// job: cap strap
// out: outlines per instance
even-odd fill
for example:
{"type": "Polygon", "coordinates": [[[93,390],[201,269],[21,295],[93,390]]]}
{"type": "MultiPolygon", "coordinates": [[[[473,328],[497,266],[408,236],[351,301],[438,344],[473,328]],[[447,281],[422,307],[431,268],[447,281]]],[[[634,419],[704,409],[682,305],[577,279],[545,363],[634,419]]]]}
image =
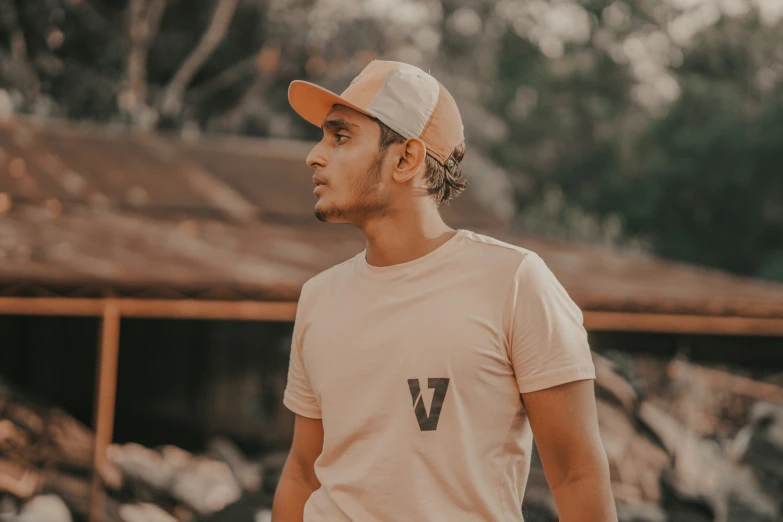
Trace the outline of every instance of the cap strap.
{"type": "Polygon", "coordinates": [[[453,174],[457,166],[457,162],[454,158],[450,156],[444,165],[447,171],[451,174],[453,174]]]}

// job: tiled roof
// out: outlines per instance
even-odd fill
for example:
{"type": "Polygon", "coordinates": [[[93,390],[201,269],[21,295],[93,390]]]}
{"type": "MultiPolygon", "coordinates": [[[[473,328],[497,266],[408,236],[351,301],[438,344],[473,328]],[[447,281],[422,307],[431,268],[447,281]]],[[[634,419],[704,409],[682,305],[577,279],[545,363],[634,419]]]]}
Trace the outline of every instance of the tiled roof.
{"type": "MultiPolygon", "coordinates": [[[[362,235],[352,227],[322,224],[313,217],[310,172],[303,160],[312,144],[219,136],[189,141],[155,134],[112,131],[95,127],[33,122],[19,119],[0,123],[0,296],[34,296],[57,295],[88,297],[112,295],[163,298],[295,300],[304,280],[364,249],[362,235]]],[[[783,318],[783,287],[702,268],[667,262],[647,256],[603,251],[595,248],[516,235],[467,192],[444,211],[444,217],[451,226],[472,229],[539,252],[583,310],[699,314],[783,318]]]]}

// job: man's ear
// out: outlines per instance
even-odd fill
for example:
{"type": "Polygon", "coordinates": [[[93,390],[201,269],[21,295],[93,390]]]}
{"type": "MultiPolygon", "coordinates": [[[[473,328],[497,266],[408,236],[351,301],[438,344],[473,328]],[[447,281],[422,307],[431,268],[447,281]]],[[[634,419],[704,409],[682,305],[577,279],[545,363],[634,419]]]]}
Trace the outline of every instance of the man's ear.
{"type": "Polygon", "coordinates": [[[427,152],[426,146],[419,138],[411,138],[398,145],[397,149],[398,155],[393,174],[393,179],[399,183],[405,183],[411,180],[420,172],[425,161],[427,152]]]}

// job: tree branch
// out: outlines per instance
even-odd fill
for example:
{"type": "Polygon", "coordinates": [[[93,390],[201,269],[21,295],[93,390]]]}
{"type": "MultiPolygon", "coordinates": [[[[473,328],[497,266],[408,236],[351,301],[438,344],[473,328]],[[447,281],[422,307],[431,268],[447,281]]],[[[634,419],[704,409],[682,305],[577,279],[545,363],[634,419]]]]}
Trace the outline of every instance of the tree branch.
{"type": "Polygon", "coordinates": [[[214,12],[209,25],[203,34],[198,44],[182,64],[164,91],[160,106],[161,113],[168,116],[175,114],[181,110],[184,91],[200,69],[212,54],[226,34],[238,4],[238,0],[220,0],[214,12]]]}
{"type": "Polygon", "coordinates": [[[126,98],[121,105],[132,114],[138,106],[143,103],[146,98],[146,38],[149,26],[146,14],[146,0],[131,0],[129,6],[129,29],[130,49],[128,55],[127,73],[129,86],[125,94],[126,98]]]}
{"type": "Polygon", "coordinates": [[[37,97],[40,92],[40,81],[37,75],[34,67],[30,61],[27,53],[26,38],[19,22],[19,17],[16,5],[16,0],[8,0],[4,5],[1,11],[3,23],[7,29],[10,37],[10,45],[12,57],[14,61],[20,68],[19,73],[21,77],[23,86],[33,97],[37,97]]]}
{"type": "Polygon", "coordinates": [[[119,106],[128,113],[135,122],[141,122],[149,109],[147,105],[147,61],[150,45],[158,32],[166,6],[167,0],[131,0],[129,8],[129,29],[130,49],[128,55],[127,69],[128,87],[121,95],[119,106]]]}
{"type": "Polygon", "coordinates": [[[152,0],[148,10],[148,16],[149,30],[147,42],[148,46],[158,33],[161,21],[167,5],[167,0],[152,0]]]}
{"type": "Polygon", "coordinates": [[[10,44],[12,56],[15,60],[23,60],[27,59],[25,35],[19,24],[18,13],[15,4],[15,0],[10,0],[6,5],[3,14],[3,21],[8,30],[10,37],[10,44]]]}
{"type": "Polygon", "coordinates": [[[222,71],[218,74],[190,90],[187,95],[188,102],[198,105],[219,92],[254,74],[257,70],[257,64],[258,58],[256,54],[239,61],[222,71]]]}

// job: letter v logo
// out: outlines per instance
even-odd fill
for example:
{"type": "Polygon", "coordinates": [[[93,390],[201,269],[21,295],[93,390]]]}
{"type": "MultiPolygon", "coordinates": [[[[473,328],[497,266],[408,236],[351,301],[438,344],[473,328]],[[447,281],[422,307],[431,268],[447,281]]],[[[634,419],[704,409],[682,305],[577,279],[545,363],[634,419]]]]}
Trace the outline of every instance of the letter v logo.
{"type": "Polygon", "coordinates": [[[447,390],[449,382],[449,378],[428,378],[428,387],[435,389],[429,415],[427,415],[421,394],[419,379],[408,379],[409,387],[413,402],[415,414],[421,431],[432,431],[436,430],[440,414],[447,390]]]}

